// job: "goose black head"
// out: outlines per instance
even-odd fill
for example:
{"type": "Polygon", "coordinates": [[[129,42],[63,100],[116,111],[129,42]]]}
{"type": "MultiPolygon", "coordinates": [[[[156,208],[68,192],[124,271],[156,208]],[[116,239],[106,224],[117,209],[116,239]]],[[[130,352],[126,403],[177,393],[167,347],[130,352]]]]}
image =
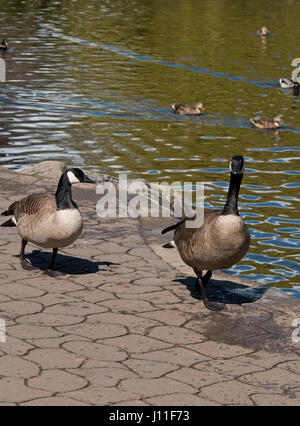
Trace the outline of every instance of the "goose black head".
{"type": "Polygon", "coordinates": [[[231,161],[230,164],[230,169],[231,173],[235,175],[239,174],[243,174],[244,170],[244,158],[241,156],[233,156],[231,161]]]}
{"type": "Polygon", "coordinates": [[[81,169],[77,168],[69,168],[71,169],[67,169],[66,172],[65,172],[68,178],[70,184],[81,183],[79,182],[88,183],[95,183],[95,181],[89,178],[81,169]]]}

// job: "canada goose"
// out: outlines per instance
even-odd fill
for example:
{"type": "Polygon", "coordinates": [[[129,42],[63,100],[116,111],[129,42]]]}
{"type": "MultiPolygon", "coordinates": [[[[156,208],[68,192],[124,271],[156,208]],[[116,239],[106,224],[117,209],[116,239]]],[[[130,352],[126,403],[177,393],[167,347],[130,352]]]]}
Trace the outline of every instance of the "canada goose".
{"type": "Polygon", "coordinates": [[[0,45],[0,50],[5,50],[5,52],[8,48],[8,43],[6,39],[3,39],[1,44],[0,45]]]}
{"type": "Polygon", "coordinates": [[[262,36],[266,36],[270,34],[269,30],[264,26],[262,27],[257,31],[257,35],[262,36]]]}
{"type": "Polygon", "coordinates": [[[163,234],[175,229],[174,240],[183,261],[193,269],[198,278],[197,289],[201,291],[202,296],[205,307],[211,310],[219,310],[225,307],[223,304],[217,303],[207,300],[204,287],[212,276],[212,270],[227,268],[232,266],[242,259],[248,250],[250,242],[250,237],[248,229],[239,215],[237,204],[240,185],[243,177],[244,165],[244,160],[242,156],[233,156],[230,164],[231,178],[226,203],[223,210],[205,210],[204,215],[203,224],[197,228],[186,228],[185,222],[196,218],[185,218],[178,223],[167,228],[162,231],[163,234]],[[204,275],[202,271],[207,271],[204,275]]]}
{"type": "Polygon", "coordinates": [[[26,270],[31,270],[35,269],[29,261],[25,259],[25,248],[28,242],[30,242],[40,247],[53,249],[53,253],[51,262],[45,273],[51,276],[63,275],[53,269],[58,248],[66,247],[73,243],[80,235],[82,230],[82,219],[77,204],[72,200],[71,185],[80,182],[94,183],[95,182],[85,175],[81,169],[75,168],[70,168],[65,170],[60,179],[57,187],[56,194],[34,194],[13,203],[6,211],[1,214],[4,216],[14,216],[0,226],[5,227],[16,226],[19,234],[22,240],[21,246],[20,259],[21,266],[26,270]]]}
{"type": "Polygon", "coordinates": [[[285,89],[289,89],[298,88],[300,87],[300,80],[299,80],[296,82],[290,79],[282,78],[280,78],[279,81],[281,87],[285,89]]]}
{"type": "Polygon", "coordinates": [[[272,129],[280,127],[280,124],[283,123],[283,122],[280,116],[277,116],[272,119],[274,120],[262,119],[258,117],[250,118],[250,121],[253,126],[260,128],[268,129],[272,129]]]}
{"type": "Polygon", "coordinates": [[[172,106],[171,106],[173,110],[176,114],[184,115],[199,115],[205,109],[203,103],[199,102],[197,103],[196,103],[194,108],[189,106],[189,105],[176,104],[172,104],[172,106]]]}

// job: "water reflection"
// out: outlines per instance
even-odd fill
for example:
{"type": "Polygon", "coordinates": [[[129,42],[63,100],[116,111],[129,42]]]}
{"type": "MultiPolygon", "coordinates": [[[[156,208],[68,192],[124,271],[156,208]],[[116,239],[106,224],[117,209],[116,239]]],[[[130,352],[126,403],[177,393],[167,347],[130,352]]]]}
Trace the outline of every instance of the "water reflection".
{"type": "Polygon", "coordinates": [[[270,2],[267,17],[262,10],[260,2],[187,0],[171,1],[76,0],[51,1],[39,0],[32,2],[9,0],[0,9],[2,32],[8,39],[11,47],[7,55],[8,83],[0,85],[0,166],[17,169],[47,159],[57,159],[114,174],[121,171],[154,181],[181,181],[206,182],[206,207],[218,208],[224,204],[228,183],[228,163],[233,154],[245,155],[247,168],[241,192],[240,210],[251,231],[252,239],[249,254],[229,272],[249,277],[300,294],[299,275],[299,149],[300,128],[298,111],[300,99],[295,91],[280,89],[278,79],[283,75],[287,76],[292,72],[291,59],[299,56],[299,49],[294,42],[300,35],[299,26],[290,24],[300,9],[299,1],[290,0],[288,9],[278,0],[270,2]],[[250,128],[249,118],[258,115],[272,117],[281,113],[286,124],[282,129],[266,132],[250,128]],[[193,104],[201,98],[206,106],[205,114],[198,117],[174,116],[170,106],[175,101],[193,104]],[[273,36],[263,39],[255,34],[263,21],[271,31],[273,36]]]}

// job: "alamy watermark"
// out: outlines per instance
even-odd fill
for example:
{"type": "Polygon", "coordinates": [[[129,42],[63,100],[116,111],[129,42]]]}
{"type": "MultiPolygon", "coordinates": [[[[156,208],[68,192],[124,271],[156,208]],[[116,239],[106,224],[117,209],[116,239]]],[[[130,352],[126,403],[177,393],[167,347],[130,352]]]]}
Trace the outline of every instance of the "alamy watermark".
{"type": "Polygon", "coordinates": [[[184,183],[176,182],[169,184],[165,182],[159,183],[147,183],[143,180],[132,180],[128,181],[126,174],[120,174],[117,185],[109,181],[98,184],[96,193],[102,196],[97,203],[96,208],[98,216],[102,218],[131,217],[135,218],[140,217],[186,217],[190,219],[186,221],[186,228],[197,228],[203,224],[204,206],[204,185],[198,182],[195,184],[188,182],[184,183]]]}
{"type": "Polygon", "coordinates": [[[6,326],[5,321],[4,319],[0,319],[0,343],[5,343],[6,341],[6,326]]]}
{"type": "Polygon", "coordinates": [[[297,67],[292,73],[291,77],[294,82],[299,81],[300,77],[299,78],[300,69],[300,58],[294,58],[290,66],[297,67]],[[298,65],[299,63],[299,66],[296,65],[298,65]]]}
{"type": "Polygon", "coordinates": [[[0,82],[6,82],[6,62],[4,58],[0,58],[0,82]]]}
{"type": "Polygon", "coordinates": [[[292,322],[292,327],[296,327],[294,331],[293,329],[292,335],[292,339],[293,343],[300,343],[300,318],[295,318],[292,322]]]}

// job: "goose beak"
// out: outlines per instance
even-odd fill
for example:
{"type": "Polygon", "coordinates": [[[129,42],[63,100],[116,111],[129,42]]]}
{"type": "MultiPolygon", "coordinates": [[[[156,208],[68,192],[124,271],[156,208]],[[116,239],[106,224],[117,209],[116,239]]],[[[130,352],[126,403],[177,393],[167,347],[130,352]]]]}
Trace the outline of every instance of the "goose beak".
{"type": "Polygon", "coordinates": [[[82,181],[80,182],[87,183],[95,184],[96,182],[88,177],[88,176],[84,174],[84,177],[82,181]]]}

